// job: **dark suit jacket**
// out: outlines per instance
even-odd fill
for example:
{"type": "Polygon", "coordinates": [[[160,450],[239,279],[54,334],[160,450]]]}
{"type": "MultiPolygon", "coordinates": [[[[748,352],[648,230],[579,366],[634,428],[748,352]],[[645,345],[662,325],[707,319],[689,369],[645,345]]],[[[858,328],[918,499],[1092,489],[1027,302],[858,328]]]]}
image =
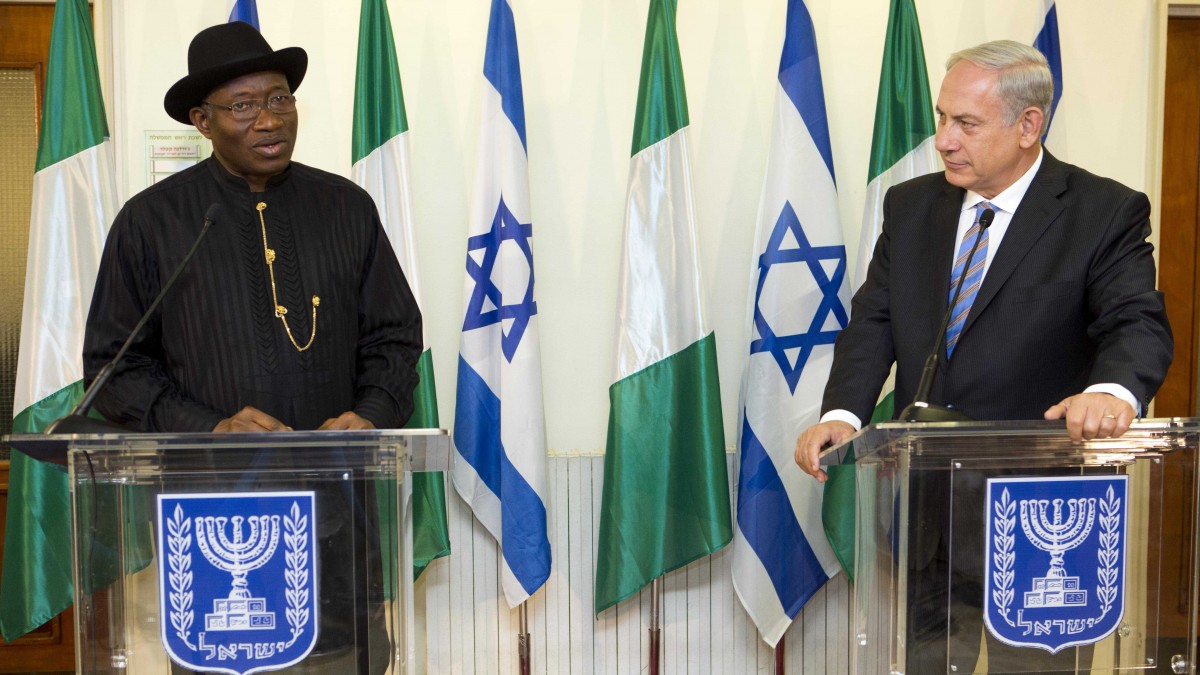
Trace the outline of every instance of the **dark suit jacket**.
{"type": "MultiPolygon", "coordinates": [[[[951,359],[941,364],[929,402],[953,406],[977,420],[1040,419],[1046,408],[1092,384],[1110,382],[1127,387],[1144,407],[1160,386],[1172,358],[1173,344],[1161,293],[1156,290],[1153,248],[1148,242],[1150,206],[1145,195],[1057,160],[1045,151],[1041,167],[1018,208],[988,270],[951,359]]],[[[884,222],[864,284],[854,296],[850,322],[837,339],[834,362],[824,395],[823,412],[841,407],[868,421],[893,361],[897,364],[895,409],[899,411],[911,402],[949,300],[949,278],[964,190],[950,185],[940,172],[895,185],[884,198],[884,222]]]]}

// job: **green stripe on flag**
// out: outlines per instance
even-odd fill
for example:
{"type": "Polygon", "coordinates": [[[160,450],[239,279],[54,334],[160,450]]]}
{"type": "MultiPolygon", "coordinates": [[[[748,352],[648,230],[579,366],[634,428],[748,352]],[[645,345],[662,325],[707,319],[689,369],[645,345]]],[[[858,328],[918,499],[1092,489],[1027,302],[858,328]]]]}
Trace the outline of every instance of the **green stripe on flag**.
{"type": "Polygon", "coordinates": [[[451,544],[449,539],[445,482],[445,473],[440,471],[434,472],[419,472],[412,474],[413,488],[411,507],[413,520],[413,577],[415,582],[434,559],[447,556],[451,553],[451,544]]]}
{"type": "Polygon", "coordinates": [[[382,0],[363,0],[360,19],[353,117],[352,152],[352,164],[358,162],[390,139],[406,131],[408,126],[393,34],[386,3],[382,0]]]}
{"type": "Polygon", "coordinates": [[[69,607],[73,600],[73,585],[71,541],[71,513],[68,476],[62,467],[38,461],[14,450],[11,455],[8,510],[6,516],[5,554],[0,589],[4,589],[0,606],[0,633],[6,641],[11,641],[38,627],[69,607]]]}
{"type": "MultiPolygon", "coordinates": [[[[85,308],[61,302],[64,296],[76,303],[88,302],[103,239],[115,197],[110,153],[103,144],[108,133],[98,73],[88,0],[58,0],[54,13],[36,161],[25,304],[22,316],[22,347],[17,372],[15,433],[39,433],[51,421],[69,412],[82,395],[80,352],[69,347],[82,337],[85,308]]],[[[72,516],[68,478],[62,467],[42,463],[16,451],[11,456],[3,572],[0,582],[0,633],[8,641],[30,632],[69,606],[73,600],[71,528],[72,516]]],[[[130,540],[128,563],[135,565],[145,563],[138,541],[130,540]]]]}
{"type": "Polygon", "coordinates": [[[13,423],[13,433],[40,433],[52,422],[70,413],[82,397],[83,391],[82,381],[76,381],[59,390],[19,412],[15,417],[13,423]]]}
{"type": "Polygon", "coordinates": [[[651,0],[644,45],[638,96],[636,108],[631,156],[665,139],[689,124],[688,109],[677,34],[675,26],[676,0],[651,0]]]}
{"type": "MultiPolygon", "coordinates": [[[[408,125],[393,33],[385,0],[363,0],[360,13],[352,136],[352,163],[358,168],[362,161],[386,143],[407,131],[408,125]]],[[[451,553],[446,510],[445,479],[443,471],[413,474],[412,503],[414,578],[418,578],[432,560],[451,553]]],[[[397,204],[408,204],[408,182],[388,173],[386,161],[382,167],[383,194],[374,194],[394,246],[402,246],[401,264],[405,273],[414,284],[417,277],[414,253],[411,247],[411,211],[395,210],[397,204]]],[[[431,351],[425,350],[417,362],[418,383],[414,393],[414,411],[404,428],[439,428],[431,351]]],[[[378,506],[386,517],[395,512],[394,495],[380,490],[378,506]]],[[[391,570],[384,570],[385,577],[392,589],[395,580],[391,570]]],[[[371,175],[367,183],[380,179],[379,175],[371,175]]],[[[384,528],[391,535],[396,528],[384,528]]]]}
{"type": "MultiPolygon", "coordinates": [[[[444,471],[414,473],[412,501],[414,579],[418,578],[432,561],[451,554],[451,545],[449,536],[444,471]]],[[[426,350],[421,356],[417,365],[419,380],[414,396],[414,412],[404,428],[439,428],[439,424],[431,350],[426,350]]]]}
{"type": "MultiPolygon", "coordinates": [[[[411,511],[413,526],[413,579],[417,580],[433,560],[451,554],[447,513],[444,471],[412,473],[411,511]]],[[[431,351],[426,349],[418,360],[417,369],[419,380],[414,393],[414,412],[403,428],[410,429],[430,429],[439,427],[431,351]]],[[[395,491],[381,486],[376,489],[376,503],[381,523],[388,524],[380,528],[381,550],[387,551],[396,546],[395,535],[401,530],[394,522],[397,505],[395,491]]],[[[382,574],[389,597],[395,597],[398,581],[393,574],[392,567],[385,556],[382,574]]]]}
{"type": "MultiPolygon", "coordinates": [[[[855,458],[852,450],[841,464],[825,467],[829,477],[825,485],[822,507],[822,521],[827,538],[843,570],[850,581],[854,583],[856,488],[855,458]]],[[[876,406],[869,424],[891,420],[894,415],[894,392],[889,392],[876,406]]]]}
{"type": "MultiPolygon", "coordinates": [[[[859,245],[859,259],[856,266],[855,287],[863,283],[882,222],[882,198],[893,184],[936,169],[936,154],[929,141],[937,129],[932,107],[918,17],[912,0],[891,0],[878,93],[864,217],[859,245]],[[896,172],[887,173],[898,165],[896,172]]],[[[852,582],[854,571],[856,481],[852,455],[843,465],[827,467],[829,479],[825,485],[822,507],[822,519],[826,535],[843,569],[852,582]]],[[[894,392],[888,392],[874,410],[870,423],[889,420],[894,414],[894,392]]]]}
{"type": "MultiPolygon", "coordinates": [[[[35,460],[14,449],[11,455],[8,509],[5,538],[5,556],[0,587],[5,589],[0,607],[0,635],[10,642],[40,626],[69,607],[73,601],[72,513],[68,474],[61,466],[35,460]]],[[[150,515],[144,507],[148,502],[145,486],[93,483],[80,486],[82,516],[87,519],[98,513],[117,514],[119,502],[124,504],[122,527],[111,517],[96,519],[97,527],[88,532],[92,543],[88,593],[93,593],[110,584],[119,576],[119,563],[124,560],[124,574],[132,574],[148,566],[153,561],[149,529],[150,515]]]]}
{"type": "Polygon", "coordinates": [[[39,171],[60,161],[101,143],[108,134],[97,66],[89,5],[86,0],[60,0],[55,7],[45,85],[41,125],[35,171],[39,171]]]}
{"type": "Polygon", "coordinates": [[[440,427],[437,405],[431,350],[426,349],[419,358],[416,368],[419,380],[414,392],[414,410],[404,428],[413,429],[435,429],[440,427]]]}
{"type": "MultiPolygon", "coordinates": [[[[433,560],[451,554],[451,546],[449,536],[444,471],[412,473],[411,511],[413,526],[413,579],[417,580],[433,560]]],[[[439,428],[433,376],[431,350],[426,350],[418,360],[417,371],[420,379],[414,394],[414,412],[403,428],[409,429],[439,428]]],[[[396,496],[394,490],[378,489],[375,494],[382,523],[393,523],[392,514],[396,513],[396,496]]],[[[400,529],[392,525],[381,528],[382,550],[386,550],[395,545],[391,538],[400,529]]],[[[385,557],[383,573],[386,588],[392,593],[399,586],[385,557]]]]}
{"type": "Polygon", "coordinates": [[[732,539],[729,493],[714,335],[710,334],[689,347],[613,384],[610,390],[610,410],[596,572],[595,609],[597,613],[635,594],[653,579],[722,548],[732,539]]]}
{"type": "Polygon", "coordinates": [[[935,133],[936,122],[930,102],[931,98],[918,19],[913,0],[892,0],[888,23],[878,95],[868,178],[869,183],[935,133]]]}

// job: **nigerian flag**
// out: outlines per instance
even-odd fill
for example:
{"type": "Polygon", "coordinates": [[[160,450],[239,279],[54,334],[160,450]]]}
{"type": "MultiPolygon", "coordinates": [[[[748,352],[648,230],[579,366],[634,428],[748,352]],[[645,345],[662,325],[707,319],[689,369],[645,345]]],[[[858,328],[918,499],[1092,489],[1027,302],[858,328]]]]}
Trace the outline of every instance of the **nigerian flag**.
{"type": "MultiPolygon", "coordinates": [[[[934,147],[935,121],[919,24],[913,0],[891,0],[877,101],[865,207],[855,273],[852,286],[856,291],[863,282],[882,226],[882,206],[884,197],[890,187],[903,181],[939,170],[938,154],[934,147]]],[[[842,467],[830,467],[823,504],[823,516],[826,532],[843,569],[853,578],[854,492],[853,456],[842,467]]],[[[876,409],[870,422],[892,419],[894,407],[892,392],[888,392],[876,409]]]]}
{"type": "MultiPolygon", "coordinates": [[[[421,302],[416,256],[407,121],[393,35],[385,0],[363,0],[361,7],[353,120],[351,179],[370,194],[376,205],[385,230],[419,306],[421,302]]],[[[414,473],[412,500],[414,573],[417,577],[432,560],[451,553],[446,514],[445,482],[443,472],[414,473]]],[[[414,396],[414,411],[405,428],[439,428],[431,350],[425,349],[417,364],[419,380],[414,396]]],[[[429,345],[427,336],[423,335],[424,344],[429,345]]]]}
{"type": "MultiPolygon", "coordinates": [[[[113,155],[105,119],[88,0],[57,0],[54,15],[33,186],[32,210],[19,357],[14,398],[14,433],[38,433],[53,420],[70,412],[82,394],[82,343],[85,322],[107,229],[117,210],[113,155]]],[[[67,474],[59,467],[46,464],[12,451],[3,572],[0,582],[0,633],[9,641],[39,626],[68,607],[72,601],[71,516],[67,474]]]]}
{"type": "Polygon", "coordinates": [[[891,0],[878,94],[868,174],[868,185],[853,288],[857,289],[866,278],[866,272],[882,227],[882,209],[883,199],[889,187],[906,180],[939,170],[938,154],[933,145],[936,127],[919,24],[913,0],[891,0]]]}
{"type": "Polygon", "coordinates": [[[676,0],[650,0],[630,162],[618,302],[617,356],[609,419],[597,558],[595,608],[597,613],[633,595],[653,579],[723,547],[732,539],[731,518],[714,337],[707,320],[699,265],[686,132],[688,113],[675,24],[676,0]]]}

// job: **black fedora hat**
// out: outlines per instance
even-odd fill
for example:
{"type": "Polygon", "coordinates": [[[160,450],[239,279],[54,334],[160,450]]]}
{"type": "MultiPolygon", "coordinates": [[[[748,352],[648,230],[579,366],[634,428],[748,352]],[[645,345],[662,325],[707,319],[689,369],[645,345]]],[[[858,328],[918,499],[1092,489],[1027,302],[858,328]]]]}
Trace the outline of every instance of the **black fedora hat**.
{"type": "Polygon", "coordinates": [[[208,94],[220,85],[247,74],[265,71],[278,71],[284,74],[292,91],[298,88],[306,72],[308,59],[305,51],[297,46],[274,51],[256,28],[245,22],[230,22],[206,28],[196,35],[191,42],[188,53],[188,75],[177,82],[167,91],[163,106],[170,117],[185,124],[190,124],[189,115],[191,108],[199,105],[208,94]]]}

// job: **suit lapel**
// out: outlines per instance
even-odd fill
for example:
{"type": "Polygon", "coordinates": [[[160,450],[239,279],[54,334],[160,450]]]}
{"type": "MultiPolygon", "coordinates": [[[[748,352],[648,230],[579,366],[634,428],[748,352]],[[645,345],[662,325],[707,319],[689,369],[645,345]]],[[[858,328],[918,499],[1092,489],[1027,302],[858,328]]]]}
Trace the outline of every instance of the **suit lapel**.
{"type": "Polygon", "coordinates": [[[1066,189],[1066,166],[1044,151],[1042,164],[1014,215],[984,279],[963,330],[968,331],[975,320],[987,307],[1011,276],[1029,251],[1063,210],[1063,206],[1058,198],[1066,189]]]}
{"type": "Polygon", "coordinates": [[[942,192],[932,207],[927,232],[928,239],[924,248],[928,253],[927,263],[932,274],[916,276],[920,279],[927,279],[930,287],[921,289],[923,296],[929,298],[929,309],[927,316],[931,317],[930,333],[931,337],[937,332],[943,316],[948,309],[949,295],[949,280],[955,252],[954,250],[958,224],[961,212],[964,190],[946,183],[942,192]]]}

